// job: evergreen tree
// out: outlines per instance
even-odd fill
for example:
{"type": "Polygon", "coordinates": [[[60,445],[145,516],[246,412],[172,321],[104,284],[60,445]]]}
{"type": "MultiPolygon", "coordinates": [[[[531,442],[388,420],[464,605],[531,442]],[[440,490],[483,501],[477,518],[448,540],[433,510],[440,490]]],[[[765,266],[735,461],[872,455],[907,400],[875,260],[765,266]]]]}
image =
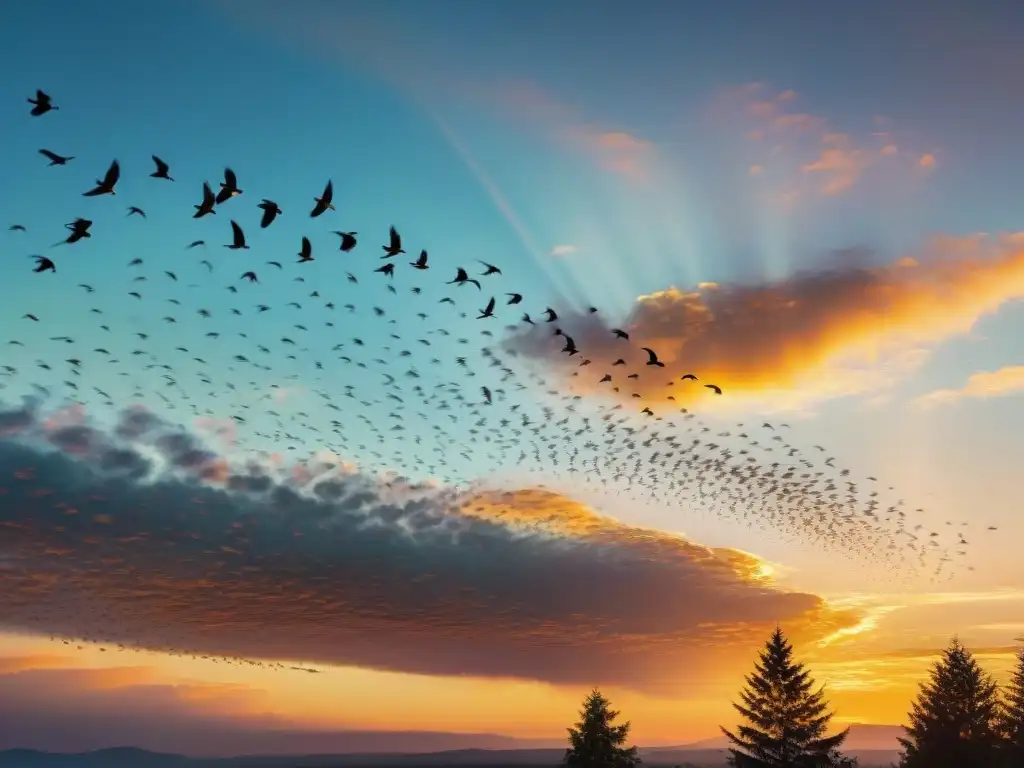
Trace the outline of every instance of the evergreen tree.
{"type": "Polygon", "coordinates": [[[1024,647],[1017,653],[1017,663],[1005,692],[999,719],[999,728],[1002,739],[1001,750],[1003,759],[1002,764],[1008,767],[1024,766],[1024,647]]]}
{"type": "Polygon", "coordinates": [[[832,715],[824,698],[823,690],[813,691],[814,684],[804,666],[793,659],[792,647],[778,627],[761,653],[753,674],[746,678],[747,685],[740,695],[743,704],[732,704],[748,723],[738,727],[736,735],[722,727],[723,732],[735,747],[730,747],[730,764],[739,768],[828,768],[853,764],[838,751],[849,730],[832,736],[825,736],[832,715]]]}
{"type": "Polygon", "coordinates": [[[620,713],[610,708],[610,701],[595,688],[584,700],[579,722],[573,727],[568,729],[570,745],[562,761],[565,765],[580,768],[632,768],[641,762],[636,746],[625,747],[631,726],[630,722],[613,725],[620,713]]]}
{"type": "Polygon", "coordinates": [[[904,727],[908,737],[899,739],[904,749],[900,764],[902,768],[991,768],[996,764],[998,699],[996,686],[982,670],[970,652],[955,638],[930,673],[930,679],[921,685],[919,694],[909,715],[910,725],[904,727]]]}

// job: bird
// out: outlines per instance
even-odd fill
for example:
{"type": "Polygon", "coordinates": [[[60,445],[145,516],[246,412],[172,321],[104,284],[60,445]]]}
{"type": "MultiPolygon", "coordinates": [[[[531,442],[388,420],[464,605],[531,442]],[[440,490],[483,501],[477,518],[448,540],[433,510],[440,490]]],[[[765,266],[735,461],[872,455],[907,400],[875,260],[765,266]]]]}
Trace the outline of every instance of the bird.
{"type": "Polygon", "coordinates": [[[65,226],[71,233],[63,243],[72,244],[82,239],[91,237],[90,229],[93,223],[90,219],[78,218],[65,226]]]}
{"type": "Polygon", "coordinates": [[[491,318],[495,316],[493,313],[495,306],[496,302],[494,297],[491,297],[485,309],[480,310],[480,314],[477,319],[491,318]]]}
{"type": "Polygon", "coordinates": [[[486,276],[494,274],[502,274],[501,270],[497,267],[486,262],[480,261],[481,264],[485,266],[486,269],[484,273],[481,273],[481,276],[486,276]]]}
{"type": "Polygon", "coordinates": [[[356,247],[357,243],[356,237],[358,233],[354,232],[344,232],[337,231],[333,232],[341,238],[340,250],[344,252],[348,252],[352,250],[356,247]]]}
{"type": "Polygon", "coordinates": [[[116,158],[111,164],[102,179],[96,180],[96,186],[92,189],[84,193],[83,196],[93,197],[106,194],[115,195],[115,188],[120,176],[120,167],[116,158]]]}
{"type": "Polygon", "coordinates": [[[310,214],[310,216],[314,218],[318,217],[328,210],[336,210],[332,203],[333,197],[333,185],[331,180],[328,180],[321,197],[315,198],[315,205],[310,214]]]}
{"type": "Polygon", "coordinates": [[[276,202],[264,198],[258,206],[263,212],[260,223],[260,227],[266,229],[282,211],[276,202]]]}
{"type": "Polygon", "coordinates": [[[389,258],[405,252],[402,246],[401,236],[393,225],[389,232],[389,244],[382,247],[386,254],[381,258],[389,258]]]}
{"type": "Polygon", "coordinates": [[[410,266],[420,270],[424,270],[428,269],[428,254],[426,250],[421,250],[420,254],[416,262],[411,262],[410,266]]]}
{"type": "Polygon", "coordinates": [[[646,365],[651,366],[664,367],[664,363],[659,360],[655,351],[647,347],[643,347],[642,350],[648,353],[649,358],[646,365]]]}
{"type": "Polygon", "coordinates": [[[620,329],[612,329],[612,332],[617,338],[629,340],[629,335],[627,332],[620,329]]]}
{"type": "Polygon", "coordinates": [[[137,215],[143,218],[147,218],[145,212],[140,208],[136,206],[130,206],[128,209],[128,216],[137,215]]]}
{"type": "Polygon", "coordinates": [[[224,245],[225,247],[233,250],[242,249],[249,249],[249,247],[246,243],[245,235],[240,225],[235,221],[231,219],[230,223],[233,235],[233,240],[231,244],[224,245]]]}
{"type": "Polygon", "coordinates": [[[380,272],[386,275],[393,280],[394,264],[390,262],[374,270],[376,272],[380,272]]]}
{"type": "Polygon", "coordinates": [[[509,305],[519,304],[523,298],[521,294],[517,293],[508,293],[505,295],[510,297],[506,304],[509,305]]]}
{"type": "Polygon", "coordinates": [[[242,274],[241,279],[247,280],[251,283],[258,283],[259,281],[257,276],[254,271],[248,271],[242,274]]]}
{"type": "Polygon", "coordinates": [[[473,283],[481,290],[481,284],[476,280],[469,277],[467,272],[464,268],[460,267],[457,270],[457,274],[455,278],[447,283],[445,284],[452,284],[461,285],[467,283],[473,283]]]}
{"type": "Polygon", "coordinates": [[[185,249],[192,249],[196,247],[205,245],[205,240],[195,240],[188,245],[185,249]]]}
{"type": "Polygon", "coordinates": [[[50,160],[49,167],[66,165],[71,160],[76,159],[72,156],[63,156],[46,149],[39,149],[37,152],[50,160]]]}
{"type": "Polygon", "coordinates": [[[298,254],[299,258],[297,263],[302,263],[309,262],[314,260],[312,253],[312,246],[310,240],[305,236],[302,237],[300,252],[298,254]]]}
{"type": "Polygon", "coordinates": [[[244,192],[238,187],[236,175],[231,168],[225,168],[224,173],[224,181],[220,185],[221,189],[216,196],[216,203],[221,204],[233,197],[241,195],[244,192]]]}
{"type": "Polygon", "coordinates": [[[36,265],[33,271],[39,273],[46,271],[56,272],[55,263],[47,257],[37,255],[32,257],[36,261],[36,265]]]}
{"type": "Polygon", "coordinates": [[[50,111],[59,109],[59,107],[53,104],[52,99],[48,94],[41,90],[37,89],[35,98],[27,98],[28,103],[33,104],[33,108],[30,112],[31,116],[38,117],[50,111]]]}
{"type": "Polygon", "coordinates": [[[705,388],[712,390],[716,395],[722,395],[722,389],[718,386],[714,384],[704,384],[705,388]]]}
{"type": "Polygon", "coordinates": [[[197,219],[209,214],[215,214],[216,197],[213,192],[208,182],[203,182],[203,198],[201,204],[193,206],[197,212],[192,217],[197,219]]]}
{"type": "Polygon", "coordinates": [[[688,373],[683,375],[680,379],[682,381],[690,380],[695,381],[699,380],[697,376],[691,373],[688,373]]]}
{"type": "Polygon", "coordinates": [[[168,164],[155,155],[150,155],[156,167],[154,172],[150,174],[150,177],[164,180],[173,181],[173,179],[169,174],[169,168],[168,164]]]}

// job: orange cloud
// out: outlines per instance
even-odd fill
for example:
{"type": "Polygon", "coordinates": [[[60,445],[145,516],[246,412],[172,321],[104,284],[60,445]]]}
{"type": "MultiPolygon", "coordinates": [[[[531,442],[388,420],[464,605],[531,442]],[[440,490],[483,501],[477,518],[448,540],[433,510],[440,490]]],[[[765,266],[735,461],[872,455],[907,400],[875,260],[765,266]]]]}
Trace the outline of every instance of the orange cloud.
{"type": "MultiPolygon", "coordinates": [[[[630,398],[637,393],[645,403],[671,411],[700,399],[702,406],[775,402],[778,407],[802,407],[828,398],[874,391],[919,367],[931,346],[949,337],[969,332],[981,317],[994,313],[1007,301],[1024,296],[1024,233],[998,237],[936,238],[917,259],[903,258],[884,266],[841,268],[828,272],[800,275],[764,285],[705,285],[686,291],[673,288],[639,297],[629,317],[619,325],[631,335],[628,341],[616,338],[597,316],[559,318],[561,326],[592,365],[582,371],[550,339],[550,329],[532,328],[508,342],[528,354],[556,361],[578,390],[630,398]],[[656,370],[644,365],[647,357],[640,347],[654,348],[665,367],[656,370]],[[717,383],[729,396],[718,399],[700,386],[705,382],[717,383]],[[681,375],[693,372],[701,383],[679,381],[681,375]],[[625,359],[627,366],[613,366],[616,359],[625,359]],[[608,373],[613,381],[598,383],[608,373]]],[[[997,383],[990,378],[975,384],[997,391],[997,383]]]]}
{"type": "Polygon", "coordinates": [[[961,389],[942,389],[930,392],[917,399],[916,404],[926,407],[948,404],[966,398],[982,398],[1001,397],[1024,392],[1024,365],[1004,367],[994,371],[983,371],[972,374],[961,389]]]}

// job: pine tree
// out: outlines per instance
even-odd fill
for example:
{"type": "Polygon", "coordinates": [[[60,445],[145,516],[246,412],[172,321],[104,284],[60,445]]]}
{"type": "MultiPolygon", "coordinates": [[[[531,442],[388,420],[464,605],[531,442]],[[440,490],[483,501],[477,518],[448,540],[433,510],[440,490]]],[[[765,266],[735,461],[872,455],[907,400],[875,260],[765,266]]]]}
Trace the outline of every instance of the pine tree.
{"type": "Polygon", "coordinates": [[[904,749],[900,768],[991,768],[996,764],[998,699],[996,686],[980,667],[970,652],[955,638],[932,669],[929,680],[921,685],[919,694],[909,714],[910,725],[904,727],[908,737],[899,739],[904,749]]]}
{"type": "Polygon", "coordinates": [[[732,704],[748,723],[738,727],[736,735],[722,727],[723,732],[732,743],[730,764],[739,768],[827,768],[852,764],[838,752],[849,730],[829,737],[825,736],[832,715],[824,698],[823,690],[813,691],[814,684],[804,666],[793,659],[792,647],[778,627],[761,653],[753,674],[746,678],[746,686],[740,695],[743,704],[732,704]]]}
{"type": "Polygon", "coordinates": [[[632,768],[641,762],[637,746],[625,747],[631,726],[630,722],[613,725],[620,713],[610,708],[610,701],[595,688],[584,700],[579,722],[573,727],[568,729],[570,745],[562,761],[565,765],[580,768],[632,768]]]}
{"type": "Polygon", "coordinates": [[[1017,663],[1005,690],[999,720],[999,728],[1002,741],[1000,748],[1002,755],[1002,766],[1024,766],[1024,647],[1017,653],[1017,663]]]}

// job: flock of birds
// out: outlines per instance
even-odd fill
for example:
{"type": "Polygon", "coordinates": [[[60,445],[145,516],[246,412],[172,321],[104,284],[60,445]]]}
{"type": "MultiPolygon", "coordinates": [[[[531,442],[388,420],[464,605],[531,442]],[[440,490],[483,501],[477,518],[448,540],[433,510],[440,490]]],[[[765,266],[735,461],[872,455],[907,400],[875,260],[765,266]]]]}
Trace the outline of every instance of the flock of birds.
{"type": "MultiPolygon", "coordinates": [[[[592,377],[606,392],[579,394],[571,385],[599,366],[559,324],[559,311],[549,306],[530,315],[525,292],[500,287],[502,268],[481,260],[479,270],[451,264],[451,279],[429,280],[439,269],[425,249],[408,256],[401,232],[393,225],[376,255],[363,256],[359,232],[347,227],[328,231],[337,241],[324,256],[317,232],[302,236],[291,265],[279,257],[256,261],[252,230],[266,231],[291,215],[269,196],[253,206],[239,176],[228,167],[217,190],[204,180],[190,218],[211,233],[184,238],[174,262],[155,264],[145,255],[124,259],[128,272],[62,281],[62,276],[89,274],[88,266],[69,256],[33,254],[34,270],[60,282],[51,291],[77,291],[93,305],[75,324],[57,328],[44,307],[19,317],[39,338],[7,338],[8,350],[23,349],[22,362],[0,364],[0,377],[28,384],[41,394],[102,411],[136,399],[179,420],[230,417],[243,445],[299,456],[326,449],[368,468],[393,468],[411,477],[432,477],[454,485],[497,471],[568,489],[581,486],[644,503],[724,515],[753,527],[782,532],[808,544],[883,562],[895,571],[928,566],[937,578],[968,553],[963,523],[949,521],[946,533],[914,519],[925,510],[908,505],[875,477],[857,477],[820,446],[801,446],[786,423],[720,423],[693,413],[690,386],[720,397],[723,389],[692,372],[671,383],[682,402],[630,405],[630,381],[664,373],[656,349],[636,344],[627,328],[610,330],[623,355],[592,377]],[[526,332],[550,337],[553,366],[531,366],[509,341],[526,332]],[[303,271],[334,258],[343,262],[343,279],[303,271]],[[234,268],[210,252],[217,247],[245,253],[246,264],[234,268]],[[115,327],[116,311],[127,306],[133,327],[115,327]],[[502,331],[491,325],[504,309],[516,316],[502,331]],[[223,228],[223,241],[214,243],[210,222],[223,228]],[[245,223],[246,211],[259,212],[258,222],[245,223]]],[[[141,205],[117,205],[123,169],[116,159],[82,196],[112,200],[97,220],[73,217],[56,249],[96,239],[117,250],[113,216],[144,222],[149,216],[141,205]]],[[[176,185],[171,164],[153,154],[148,176],[130,169],[133,184],[176,185]]],[[[338,215],[331,180],[302,213],[313,223],[338,215]]],[[[59,108],[49,95],[40,90],[29,101],[36,119],[59,108]]],[[[45,148],[38,152],[56,169],[83,161],[45,148]]],[[[12,238],[32,234],[17,222],[9,227],[12,238]]],[[[20,319],[6,316],[0,326],[14,330],[20,319]]]]}

